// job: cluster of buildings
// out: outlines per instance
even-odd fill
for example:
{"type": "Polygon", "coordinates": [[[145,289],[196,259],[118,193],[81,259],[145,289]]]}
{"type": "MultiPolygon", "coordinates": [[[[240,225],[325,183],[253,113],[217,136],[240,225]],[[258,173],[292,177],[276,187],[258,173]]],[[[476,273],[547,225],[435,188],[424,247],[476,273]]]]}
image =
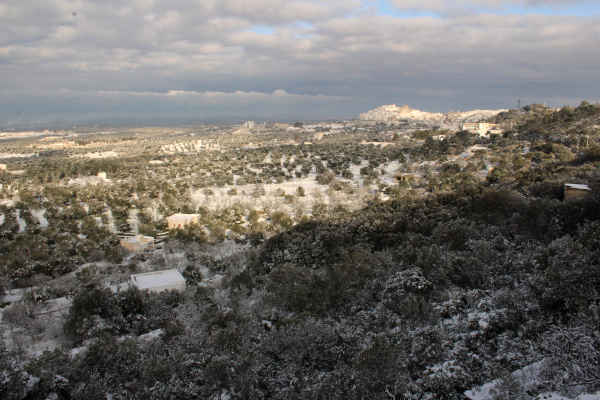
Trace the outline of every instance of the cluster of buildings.
{"type": "Polygon", "coordinates": [[[466,131],[483,136],[487,136],[491,134],[502,134],[503,131],[498,124],[491,123],[487,122],[464,122],[461,126],[461,130],[466,131]]]}

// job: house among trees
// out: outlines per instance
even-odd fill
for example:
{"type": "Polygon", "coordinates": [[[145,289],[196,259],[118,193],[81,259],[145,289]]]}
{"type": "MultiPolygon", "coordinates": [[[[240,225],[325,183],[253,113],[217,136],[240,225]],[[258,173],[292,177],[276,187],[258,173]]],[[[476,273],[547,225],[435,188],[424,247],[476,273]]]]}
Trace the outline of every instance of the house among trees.
{"type": "Polygon", "coordinates": [[[565,201],[569,200],[587,198],[591,193],[591,189],[588,185],[584,184],[579,184],[565,183],[564,188],[564,199],[565,201]]]}
{"type": "Polygon", "coordinates": [[[145,250],[154,246],[154,238],[149,236],[139,235],[128,237],[120,239],[120,245],[127,250],[131,252],[141,252],[145,250]]]}
{"type": "Polygon", "coordinates": [[[177,269],[171,269],[167,270],[164,270],[138,274],[131,275],[130,280],[130,284],[140,290],[147,290],[151,292],[160,292],[166,290],[175,290],[181,292],[185,290],[186,286],[185,280],[181,274],[177,269]]]}
{"type": "Polygon", "coordinates": [[[486,136],[489,134],[499,134],[503,133],[502,129],[496,124],[485,122],[464,122],[461,128],[463,131],[467,131],[482,136],[486,136]]]}
{"type": "Polygon", "coordinates": [[[186,214],[178,213],[167,217],[167,221],[168,229],[180,229],[192,224],[199,224],[199,214],[186,214]]]}

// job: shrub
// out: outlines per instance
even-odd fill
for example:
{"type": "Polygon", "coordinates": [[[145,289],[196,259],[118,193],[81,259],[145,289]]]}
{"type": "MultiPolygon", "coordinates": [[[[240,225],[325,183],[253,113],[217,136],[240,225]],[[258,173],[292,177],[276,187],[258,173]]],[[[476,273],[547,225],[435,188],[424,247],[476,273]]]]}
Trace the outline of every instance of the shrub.
{"type": "Polygon", "coordinates": [[[271,220],[273,225],[280,227],[287,230],[293,226],[293,222],[289,215],[288,215],[284,212],[280,211],[276,211],[271,214],[271,220]]]}
{"type": "Polygon", "coordinates": [[[406,270],[394,273],[387,281],[383,291],[382,300],[385,306],[400,315],[410,318],[421,318],[429,314],[430,306],[427,300],[427,294],[432,290],[432,284],[423,274],[420,268],[411,268],[406,270]]]}
{"type": "Polygon", "coordinates": [[[80,290],[74,298],[63,328],[67,336],[77,341],[80,341],[92,336],[91,332],[93,331],[106,329],[110,330],[114,327],[104,324],[98,324],[98,319],[110,320],[120,316],[120,309],[115,297],[111,290],[107,288],[88,288],[80,290]]]}
{"type": "Polygon", "coordinates": [[[321,173],[316,176],[316,180],[319,184],[323,185],[327,185],[335,179],[335,175],[334,173],[330,171],[326,171],[321,173]]]}
{"type": "Polygon", "coordinates": [[[589,390],[598,390],[600,386],[600,375],[597,370],[600,363],[600,336],[597,330],[586,326],[581,326],[565,328],[555,326],[543,335],[543,349],[548,358],[546,360],[543,373],[549,382],[554,382],[556,389],[572,388],[581,384],[589,390]]]}
{"type": "Polygon", "coordinates": [[[584,150],[584,152],[573,162],[576,164],[581,164],[589,162],[593,162],[600,161],[600,145],[593,145],[584,150]]]}
{"type": "Polygon", "coordinates": [[[108,288],[95,288],[82,289],[74,298],[63,328],[68,337],[78,342],[104,333],[113,334],[123,334],[128,333],[138,335],[163,326],[166,320],[172,319],[172,308],[176,306],[182,302],[182,296],[179,292],[169,291],[153,294],[140,291],[136,288],[130,288],[115,294],[108,288]]]}

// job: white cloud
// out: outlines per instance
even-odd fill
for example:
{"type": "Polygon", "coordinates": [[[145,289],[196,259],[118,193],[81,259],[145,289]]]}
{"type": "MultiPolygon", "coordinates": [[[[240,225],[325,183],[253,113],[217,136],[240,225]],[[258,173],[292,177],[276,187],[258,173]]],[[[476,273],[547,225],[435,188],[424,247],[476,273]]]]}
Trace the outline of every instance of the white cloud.
{"type": "Polygon", "coordinates": [[[507,9],[511,7],[519,7],[527,9],[533,7],[567,7],[575,5],[590,5],[594,4],[594,0],[454,0],[450,1],[442,0],[391,0],[394,5],[399,9],[404,10],[416,10],[437,12],[450,13],[464,12],[468,10],[498,10],[507,9]]]}
{"type": "MultiPolygon", "coordinates": [[[[559,98],[590,97],[600,90],[599,73],[600,18],[490,13],[447,13],[448,4],[499,9],[516,4],[538,4],[534,1],[458,0],[454,2],[430,0],[396,2],[401,7],[442,11],[439,17],[399,17],[378,15],[361,10],[359,1],[259,0],[138,0],[134,1],[52,0],[31,3],[18,0],[4,0],[0,6],[0,95],[7,101],[9,91],[14,102],[3,115],[18,113],[29,101],[31,112],[58,109],[82,110],[62,88],[77,94],[92,111],[108,96],[122,108],[143,111],[134,101],[154,107],[161,103],[174,114],[178,107],[191,113],[190,104],[213,104],[212,113],[235,115],[237,103],[245,116],[252,101],[264,107],[302,114],[333,112],[335,117],[387,102],[408,103],[430,109],[458,108],[469,105],[503,106],[516,97],[559,98]],[[254,32],[257,25],[273,28],[268,34],[254,32]],[[63,93],[54,98],[51,93],[63,93]],[[288,104],[300,104],[294,109],[288,104]]],[[[563,0],[551,2],[565,6],[581,2],[563,0]]]]}

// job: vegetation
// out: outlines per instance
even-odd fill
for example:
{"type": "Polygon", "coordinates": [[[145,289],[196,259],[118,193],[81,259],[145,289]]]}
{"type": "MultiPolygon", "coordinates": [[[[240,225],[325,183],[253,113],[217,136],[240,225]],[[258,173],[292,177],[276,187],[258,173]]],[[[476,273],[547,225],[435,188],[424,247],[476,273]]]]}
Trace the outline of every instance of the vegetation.
{"type": "MultiPolygon", "coordinates": [[[[109,170],[111,165],[79,166],[79,161],[27,160],[28,176],[3,176],[3,196],[16,202],[0,209],[3,261],[1,273],[7,290],[75,277],[87,286],[68,294],[70,306],[62,324],[65,345],[38,355],[0,344],[0,398],[88,398],[375,399],[463,399],[465,391],[498,379],[497,398],[535,399],[554,390],[570,396],[599,390],[600,325],[600,177],[598,170],[599,106],[583,103],[578,107],[554,111],[538,106],[497,116],[512,129],[502,136],[483,138],[460,132],[441,141],[424,132],[392,146],[357,145],[357,139],[374,141],[390,134],[380,125],[371,131],[345,130],[329,132],[318,145],[280,145],[287,131],[264,131],[259,138],[262,147],[241,149],[238,136],[223,139],[224,151],[165,155],[165,163],[148,168],[149,154],[140,153],[119,162],[110,185],[68,186],[68,179],[109,170]],[[117,292],[88,277],[106,270],[129,271],[179,268],[189,283],[185,293],[148,294],[132,289],[117,292]],[[176,212],[197,212],[199,223],[172,232],[156,248],[135,255],[117,251],[118,232],[110,230],[109,213],[115,225],[134,230],[133,205],[148,234],[164,232],[164,216],[176,212]],[[565,182],[589,184],[591,195],[564,202],[562,188],[565,182]],[[38,185],[25,184],[43,173],[40,164],[61,166],[65,175],[38,185]],[[513,372],[536,365],[540,374],[525,387],[514,378],[513,372]],[[44,208],[48,226],[39,223],[38,210],[44,208]],[[356,204],[339,199],[361,196],[356,204]]],[[[12,334],[33,328],[41,306],[34,296],[3,308],[3,324],[12,334]]],[[[167,145],[154,135],[155,149],[167,145]]]]}

